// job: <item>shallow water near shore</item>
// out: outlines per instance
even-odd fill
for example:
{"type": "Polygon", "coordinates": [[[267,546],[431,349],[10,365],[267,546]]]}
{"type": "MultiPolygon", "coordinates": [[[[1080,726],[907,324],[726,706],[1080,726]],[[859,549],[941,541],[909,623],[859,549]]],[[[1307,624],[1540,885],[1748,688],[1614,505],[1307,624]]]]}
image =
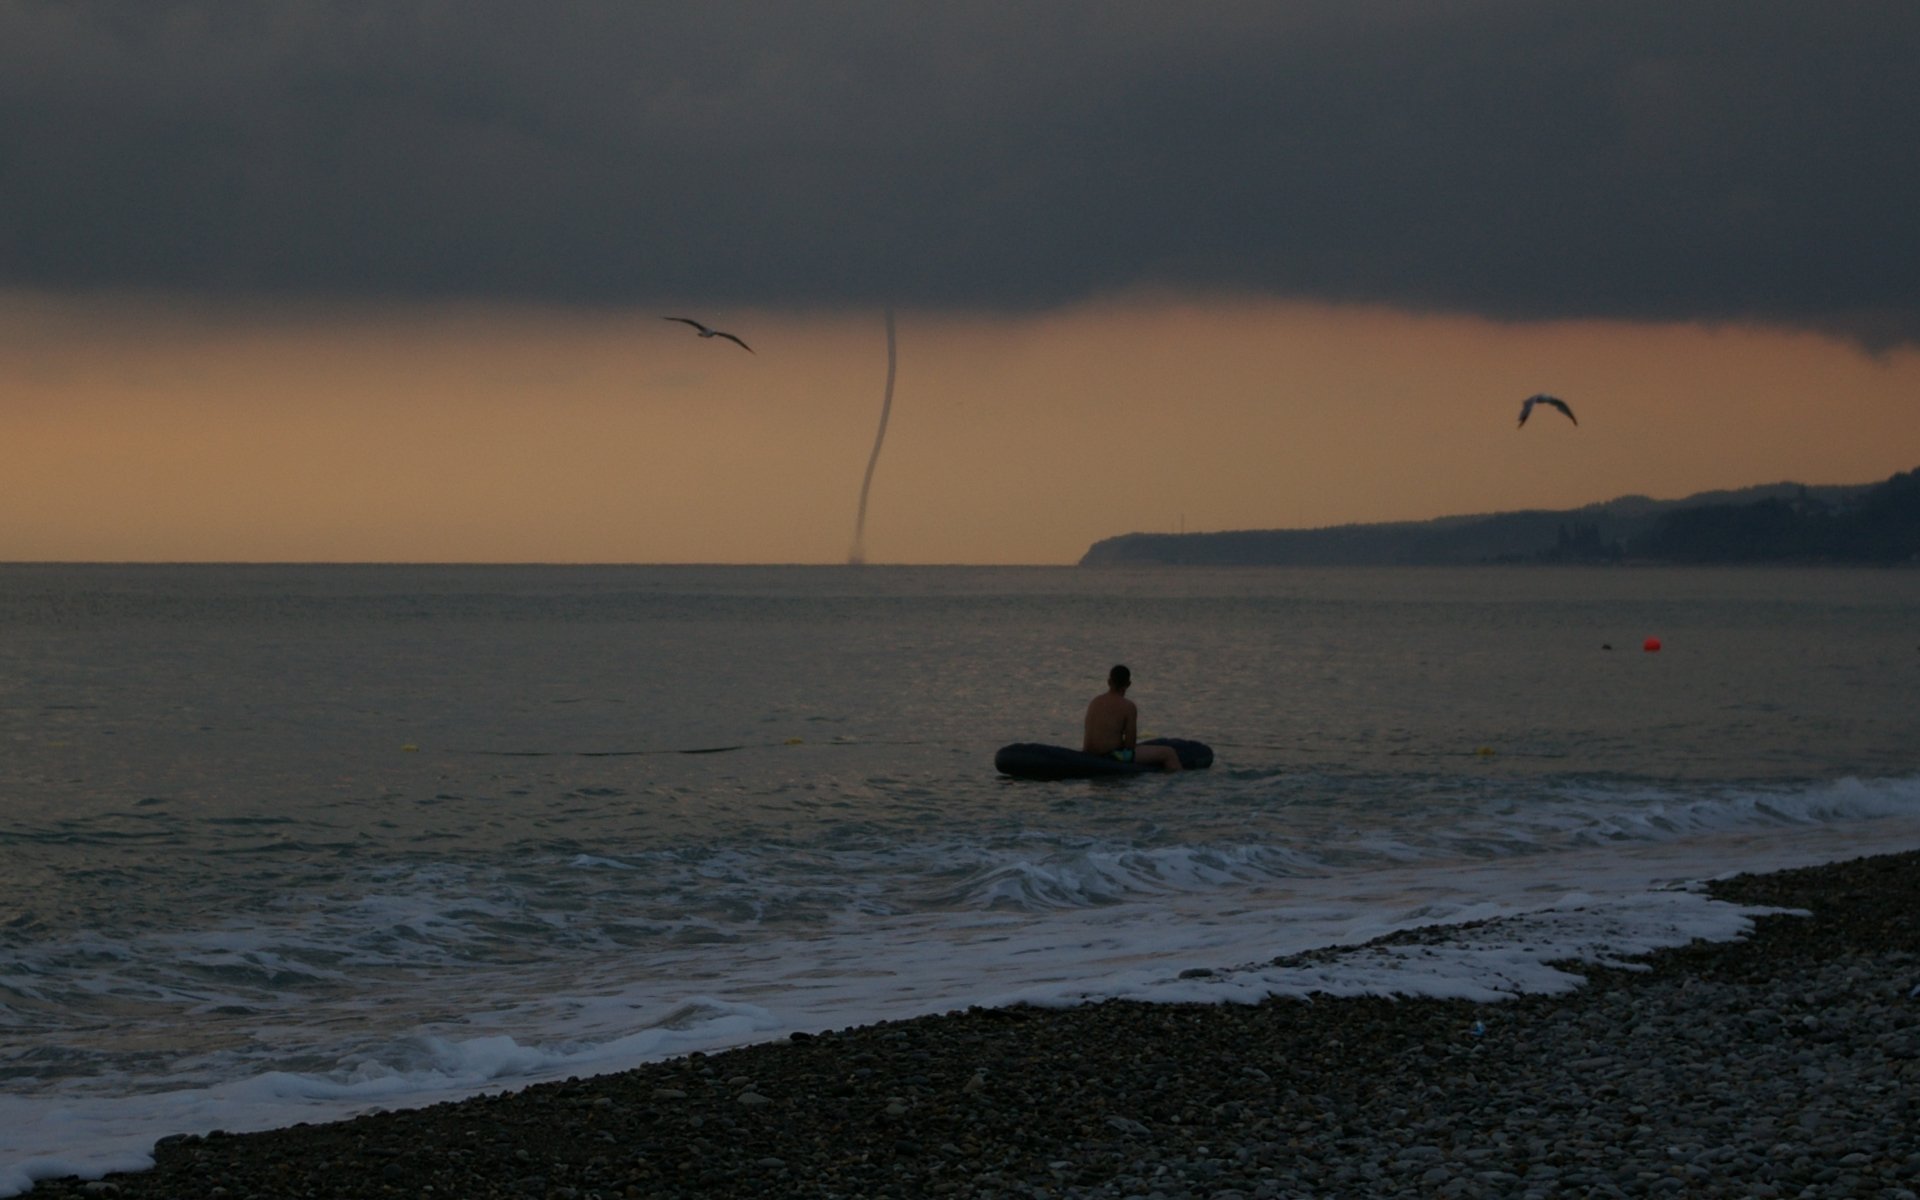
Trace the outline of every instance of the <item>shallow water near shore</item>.
{"type": "Polygon", "coordinates": [[[619,1068],[672,1054],[974,1004],[1099,998],[1242,1000],[1309,990],[1495,996],[1572,985],[1550,961],[1615,956],[1744,929],[1744,915],[1684,886],[1705,877],[1920,847],[1920,729],[1911,700],[1920,663],[1920,573],[1834,570],[1142,570],[920,568],[0,566],[0,1195],[48,1175],[133,1167],[167,1133],[271,1127],[619,1068]],[[1024,783],[995,776],[991,754],[1007,741],[1075,742],[1081,710],[1116,660],[1132,665],[1146,732],[1206,740],[1218,756],[1209,772],[1075,783],[1024,783]],[[1408,928],[1489,919],[1418,955],[1365,954],[1306,969],[1274,958],[1408,928]]]}

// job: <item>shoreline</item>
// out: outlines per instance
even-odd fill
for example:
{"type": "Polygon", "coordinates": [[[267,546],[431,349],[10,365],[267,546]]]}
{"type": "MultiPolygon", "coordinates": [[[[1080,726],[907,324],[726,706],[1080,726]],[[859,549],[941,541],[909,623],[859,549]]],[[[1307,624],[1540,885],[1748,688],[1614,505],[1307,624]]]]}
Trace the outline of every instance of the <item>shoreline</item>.
{"type": "Polygon", "coordinates": [[[165,1138],[145,1172],[38,1181],[28,1197],[541,1197],[902,1196],[1165,1197],[1684,1195],[1691,1196],[1920,1195],[1920,1049],[1920,851],[1720,880],[1705,887],[1715,899],[1807,912],[1757,917],[1750,937],[1656,951],[1627,968],[1571,967],[1587,981],[1571,992],[1495,1001],[1362,997],[1199,1005],[1110,1001],[1069,1008],[980,1008],[807,1035],[422,1108],[248,1134],[165,1138]]]}

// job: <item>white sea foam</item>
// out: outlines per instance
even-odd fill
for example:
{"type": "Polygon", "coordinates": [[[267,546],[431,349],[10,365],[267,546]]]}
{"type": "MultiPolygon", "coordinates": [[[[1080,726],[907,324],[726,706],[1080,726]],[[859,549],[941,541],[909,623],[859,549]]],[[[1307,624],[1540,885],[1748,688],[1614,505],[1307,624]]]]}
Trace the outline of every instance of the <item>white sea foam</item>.
{"type": "MultiPolygon", "coordinates": [[[[1271,996],[1364,995],[1442,996],[1492,1003],[1521,993],[1562,991],[1580,982],[1556,963],[1620,964],[1656,948],[1743,935],[1754,911],[1715,902],[1681,883],[1696,876],[1824,861],[1862,850],[1863,829],[1828,825],[1784,835],[1649,843],[1624,854],[1617,847],[1441,865],[1421,862],[1196,890],[1167,889],[1148,899],[1037,912],[984,907],[860,922],[797,942],[775,938],[726,948],[723,964],[699,948],[575,972],[571,989],[513,989],[506,977],[482,981],[495,1004],[357,1051],[322,1073],[264,1070],[199,1087],[98,1093],[79,1082],[0,1102],[0,1195],[56,1173],[90,1176],[146,1165],[153,1140],[174,1133],[256,1129],[335,1118],[377,1107],[413,1106],[556,1078],[617,1070],[682,1053],[979,1004],[1074,1004],[1111,997],[1160,1002],[1255,1002],[1271,996]],[[1415,945],[1363,945],[1380,935],[1431,925],[1463,926],[1447,936],[1415,945]],[[1341,945],[1355,948],[1307,963],[1283,961],[1302,952],[1341,945]]],[[[1920,846],[1920,821],[1873,822],[1875,847],[1920,846]]]]}

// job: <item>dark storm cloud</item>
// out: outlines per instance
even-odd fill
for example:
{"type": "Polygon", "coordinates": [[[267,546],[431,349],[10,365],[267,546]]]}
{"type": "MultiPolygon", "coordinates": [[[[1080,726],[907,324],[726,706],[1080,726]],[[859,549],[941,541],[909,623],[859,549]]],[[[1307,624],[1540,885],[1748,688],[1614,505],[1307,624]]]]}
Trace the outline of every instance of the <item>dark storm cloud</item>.
{"type": "Polygon", "coordinates": [[[1133,285],[1222,288],[1524,318],[1578,316],[1783,320],[1883,341],[1920,341],[1920,86],[1920,7],[1907,2],[1590,2],[1027,3],[689,5],[444,3],[15,3],[0,7],[0,284],[61,288],[142,287],[265,296],[493,297],[577,302],[856,303],[1027,308],[1133,285]]]}

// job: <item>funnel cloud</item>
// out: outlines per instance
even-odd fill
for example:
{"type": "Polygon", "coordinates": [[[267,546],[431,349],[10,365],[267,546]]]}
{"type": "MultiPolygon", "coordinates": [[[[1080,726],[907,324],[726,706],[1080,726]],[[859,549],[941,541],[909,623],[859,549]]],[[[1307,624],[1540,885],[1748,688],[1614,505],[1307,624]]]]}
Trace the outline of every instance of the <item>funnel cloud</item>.
{"type": "Polygon", "coordinates": [[[865,561],[864,531],[871,485],[888,426],[896,375],[897,355],[894,313],[890,304],[884,311],[887,347],[887,371],[880,422],[861,486],[854,536],[848,559],[849,565],[863,565],[865,561]]]}

